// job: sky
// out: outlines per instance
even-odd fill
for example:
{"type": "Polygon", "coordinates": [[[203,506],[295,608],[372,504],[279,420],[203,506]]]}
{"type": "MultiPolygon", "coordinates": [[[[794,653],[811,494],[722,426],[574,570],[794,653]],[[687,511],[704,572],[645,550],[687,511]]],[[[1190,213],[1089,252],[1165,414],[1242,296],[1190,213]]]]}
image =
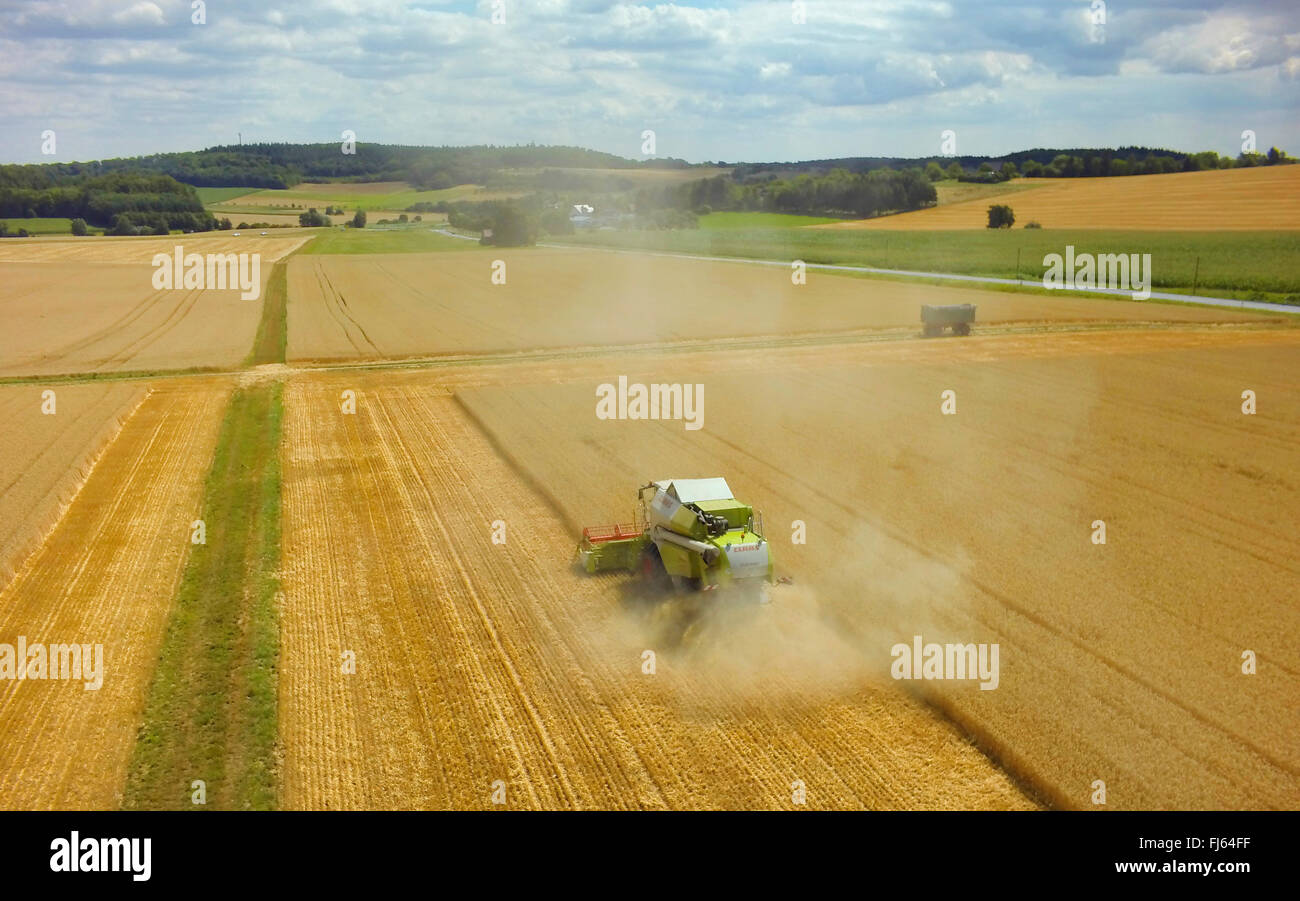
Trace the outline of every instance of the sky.
{"type": "Polygon", "coordinates": [[[64,162],[187,150],[243,141],[340,142],[346,129],[362,142],[445,145],[526,143],[579,145],[631,158],[676,157],[694,161],[770,161],[862,156],[997,155],[1034,147],[1150,146],[1238,155],[1248,130],[1262,151],[1273,144],[1300,156],[1300,2],[1293,0],[1105,2],[1101,0],[701,0],[680,3],[550,0],[0,0],[0,162],[64,162]]]}

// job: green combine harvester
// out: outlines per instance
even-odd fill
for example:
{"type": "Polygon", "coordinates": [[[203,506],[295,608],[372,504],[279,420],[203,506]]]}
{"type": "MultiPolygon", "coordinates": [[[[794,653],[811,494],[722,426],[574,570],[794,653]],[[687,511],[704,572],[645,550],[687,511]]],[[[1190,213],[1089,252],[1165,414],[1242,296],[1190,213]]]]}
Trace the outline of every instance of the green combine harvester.
{"type": "Polygon", "coordinates": [[[724,478],[659,480],[638,489],[639,512],[633,523],[585,528],[576,554],[586,573],[622,570],[639,574],[647,581],[680,591],[713,589],[734,584],[760,586],[774,582],[774,566],[768,543],[762,534],[762,519],[751,507],[735,499],[724,478]]]}

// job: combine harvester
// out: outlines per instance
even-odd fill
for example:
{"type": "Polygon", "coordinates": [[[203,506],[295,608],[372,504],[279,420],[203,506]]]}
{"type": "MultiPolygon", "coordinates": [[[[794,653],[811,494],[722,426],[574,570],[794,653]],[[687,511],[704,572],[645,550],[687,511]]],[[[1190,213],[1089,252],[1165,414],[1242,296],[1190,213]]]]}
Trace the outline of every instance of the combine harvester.
{"type": "Polygon", "coordinates": [[[674,479],[651,482],[638,490],[639,510],[635,523],[585,528],[576,555],[587,573],[622,570],[640,574],[646,582],[676,591],[709,590],[731,585],[761,587],[774,582],[774,564],[763,532],[761,516],[752,507],[736,500],[724,478],[674,479]]]}

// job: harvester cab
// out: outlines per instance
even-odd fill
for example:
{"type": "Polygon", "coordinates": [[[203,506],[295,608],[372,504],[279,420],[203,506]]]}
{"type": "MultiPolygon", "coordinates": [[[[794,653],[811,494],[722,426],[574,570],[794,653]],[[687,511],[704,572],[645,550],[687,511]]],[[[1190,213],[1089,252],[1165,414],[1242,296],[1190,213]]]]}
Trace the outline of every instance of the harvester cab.
{"type": "Polygon", "coordinates": [[[732,584],[758,584],[774,582],[774,565],[767,540],[763,537],[761,516],[748,505],[736,500],[724,478],[668,479],[649,482],[638,490],[639,510],[634,523],[585,528],[576,554],[587,573],[622,569],[641,574],[644,578],[669,580],[676,589],[709,590],[732,584]]]}

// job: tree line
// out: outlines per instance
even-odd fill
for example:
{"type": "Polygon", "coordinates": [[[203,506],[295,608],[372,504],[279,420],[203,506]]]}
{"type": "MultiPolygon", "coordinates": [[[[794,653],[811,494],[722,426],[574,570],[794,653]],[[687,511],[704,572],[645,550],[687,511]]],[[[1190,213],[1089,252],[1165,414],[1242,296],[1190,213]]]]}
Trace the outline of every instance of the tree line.
{"type": "Polygon", "coordinates": [[[698,214],[716,211],[763,211],[812,215],[870,217],[892,212],[920,209],[937,202],[937,191],[921,169],[879,169],[863,173],[852,173],[844,169],[836,169],[824,175],[803,174],[787,179],[772,177],[742,182],[726,175],[658,188],[644,188],[636,192],[635,201],[638,212],[669,208],[692,211],[698,214]]]}
{"type": "Polygon", "coordinates": [[[73,175],[50,171],[48,166],[0,166],[0,218],[39,217],[79,219],[117,234],[134,234],[142,230],[178,229],[187,231],[208,230],[216,227],[216,219],[205,210],[193,188],[167,175],[121,172],[104,175],[73,175]]]}
{"type": "Polygon", "coordinates": [[[688,166],[681,160],[634,161],[603,152],[576,147],[543,145],[439,147],[356,143],[352,153],[345,153],[343,141],[313,144],[255,143],[216,146],[199,151],[170,153],[78,163],[46,164],[35,168],[45,170],[52,179],[123,172],[162,173],[190,185],[286,189],[303,181],[336,180],[364,182],[405,181],[425,191],[465,184],[485,184],[494,174],[517,169],[628,169],[688,166]]]}

